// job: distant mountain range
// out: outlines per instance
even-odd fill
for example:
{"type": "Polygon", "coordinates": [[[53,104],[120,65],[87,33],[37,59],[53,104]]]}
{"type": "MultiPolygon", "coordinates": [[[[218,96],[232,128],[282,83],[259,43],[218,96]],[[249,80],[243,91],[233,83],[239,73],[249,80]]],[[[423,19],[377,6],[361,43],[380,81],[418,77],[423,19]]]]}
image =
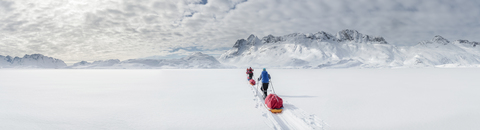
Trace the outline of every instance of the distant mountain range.
{"type": "Polygon", "coordinates": [[[471,42],[467,40],[457,40],[452,42],[440,36],[435,36],[432,40],[419,42],[416,46],[397,46],[389,44],[383,37],[378,37],[362,34],[355,30],[342,30],[334,35],[324,32],[319,32],[311,34],[295,33],[283,36],[274,36],[270,35],[260,39],[254,35],[250,35],[246,40],[244,39],[237,40],[233,47],[219,57],[219,61],[224,64],[245,68],[246,67],[293,68],[311,68],[315,69],[320,68],[402,68],[435,67],[479,67],[480,63],[480,49],[477,42],[471,42]]]}
{"type": "Polygon", "coordinates": [[[178,59],[131,59],[123,61],[116,59],[107,60],[103,61],[95,61],[91,63],[84,61],[76,63],[73,65],[65,68],[82,69],[199,69],[222,68],[229,68],[229,67],[222,65],[217,59],[212,56],[207,55],[200,52],[196,52],[188,56],[178,59]]]}
{"type": "Polygon", "coordinates": [[[217,59],[211,56],[204,54],[200,52],[196,52],[188,56],[178,59],[131,59],[123,61],[117,60],[119,59],[101,60],[92,62],[82,61],[74,64],[70,66],[68,66],[61,60],[50,57],[44,56],[40,54],[26,55],[22,58],[17,58],[19,57],[12,58],[9,56],[0,56],[0,67],[5,68],[50,68],[73,69],[199,69],[222,68],[233,68],[230,66],[225,66],[220,63],[217,59]]]}
{"type": "Polygon", "coordinates": [[[0,68],[54,68],[77,69],[167,69],[171,68],[190,69],[229,68],[244,68],[249,67],[268,68],[307,68],[311,69],[328,68],[411,68],[434,67],[480,67],[480,51],[479,42],[475,42],[466,40],[458,40],[451,42],[441,36],[435,35],[433,39],[426,41],[422,41],[413,46],[397,46],[389,44],[383,37],[373,36],[362,34],[355,30],[343,30],[333,35],[325,32],[309,33],[308,34],[298,33],[289,34],[284,36],[275,36],[269,35],[260,39],[256,36],[252,34],[246,39],[237,40],[231,49],[222,54],[218,59],[200,52],[178,59],[132,59],[121,61],[117,59],[103,60],[91,62],[83,61],[68,66],[61,60],[39,54],[26,55],[23,57],[0,56],[0,68]]]}
{"type": "Polygon", "coordinates": [[[50,57],[45,56],[41,54],[33,54],[31,55],[26,55],[21,58],[19,57],[4,56],[0,55],[0,67],[3,68],[63,68],[67,66],[64,62],[64,61],[50,57]]]}

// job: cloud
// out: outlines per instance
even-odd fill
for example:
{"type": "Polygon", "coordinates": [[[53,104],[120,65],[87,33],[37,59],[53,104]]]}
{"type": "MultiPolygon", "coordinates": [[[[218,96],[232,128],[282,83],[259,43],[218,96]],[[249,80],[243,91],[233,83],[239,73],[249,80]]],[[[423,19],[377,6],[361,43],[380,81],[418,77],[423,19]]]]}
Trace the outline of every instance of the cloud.
{"type": "Polygon", "coordinates": [[[297,32],[308,33],[323,31],[334,33],[344,29],[355,29],[362,33],[384,37],[390,44],[405,45],[411,45],[423,40],[427,40],[436,35],[441,35],[451,40],[462,39],[479,41],[480,25],[480,1],[472,0],[464,0],[450,1],[446,0],[430,1],[404,0],[390,0],[386,1],[370,0],[355,1],[347,0],[249,0],[139,0],[99,0],[67,1],[47,0],[43,1],[27,0],[20,1],[6,0],[0,0],[0,55],[8,55],[21,56],[25,54],[39,53],[70,61],[116,59],[127,59],[152,56],[165,56],[196,51],[208,52],[207,54],[218,54],[231,47],[237,39],[245,38],[252,34],[262,37],[270,34],[279,36],[297,32]],[[183,51],[171,51],[177,48],[183,51]]]}
{"type": "Polygon", "coordinates": [[[13,3],[13,2],[8,1],[0,0],[0,10],[2,13],[9,12],[13,10],[11,6],[13,3]]]}

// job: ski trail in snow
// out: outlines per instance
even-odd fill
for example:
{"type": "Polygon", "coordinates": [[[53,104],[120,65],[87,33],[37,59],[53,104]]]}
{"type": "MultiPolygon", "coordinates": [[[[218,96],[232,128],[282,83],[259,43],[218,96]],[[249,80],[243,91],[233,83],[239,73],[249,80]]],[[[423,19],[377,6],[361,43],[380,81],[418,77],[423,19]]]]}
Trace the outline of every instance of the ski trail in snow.
{"type": "Polygon", "coordinates": [[[264,101],[262,97],[263,93],[258,90],[256,86],[248,85],[252,87],[251,88],[253,93],[254,99],[253,99],[256,103],[255,107],[262,111],[262,116],[267,119],[265,122],[266,124],[276,130],[288,130],[292,129],[296,130],[305,129],[319,129],[323,130],[326,125],[324,122],[314,115],[309,114],[284,100],[284,107],[282,113],[275,114],[268,111],[265,105],[264,106],[264,101]]]}

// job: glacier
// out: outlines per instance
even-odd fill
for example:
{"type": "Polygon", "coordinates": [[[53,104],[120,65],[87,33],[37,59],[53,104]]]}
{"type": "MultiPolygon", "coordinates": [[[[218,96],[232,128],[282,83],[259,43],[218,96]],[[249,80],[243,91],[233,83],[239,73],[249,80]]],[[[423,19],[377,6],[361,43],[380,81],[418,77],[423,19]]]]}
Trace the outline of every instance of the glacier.
{"type": "Polygon", "coordinates": [[[420,42],[414,46],[398,46],[390,44],[382,37],[366,35],[354,30],[345,29],[333,35],[322,31],[315,33],[295,33],[282,36],[275,36],[269,35],[260,39],[256,36],[252,34],[246,39],[237,40],[233,47],[224,53],[219,57],[219,61],[224,64],[231,65],[242,68],[247,67],[296,68],[310,68],[314,69],[323,68],[410,68],[433,67],[479,67],[480,61],[478,42],[471,42],[467,40],[457,40],[452,42],[438,35],[430,40],[420,42]]]}

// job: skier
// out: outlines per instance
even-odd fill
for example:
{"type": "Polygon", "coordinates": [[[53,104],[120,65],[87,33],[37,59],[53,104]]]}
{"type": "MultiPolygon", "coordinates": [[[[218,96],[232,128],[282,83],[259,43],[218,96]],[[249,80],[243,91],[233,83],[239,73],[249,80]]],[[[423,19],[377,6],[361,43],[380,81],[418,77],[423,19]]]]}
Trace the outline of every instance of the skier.
{"type": "Polygon", "coordinates": [[[250,67],[251,68],[247,68],[247,72],[245,72],[249,75],[249,79],[252,79],[253,75],[253,71],[255,71],[250,67]]]}
{"type": "Polygon", "coordinates": [[[271,77],[268,73],[264,67],[263,70],[259,78],[258,77],[258,81],[259,83],[261,79],[262,81],[262,88],[261,88],[264,93],[263,98],[264,98],[264,100],[267,95],[267,91],[269,83],[269,81],[271,78],[271,77]]]}

